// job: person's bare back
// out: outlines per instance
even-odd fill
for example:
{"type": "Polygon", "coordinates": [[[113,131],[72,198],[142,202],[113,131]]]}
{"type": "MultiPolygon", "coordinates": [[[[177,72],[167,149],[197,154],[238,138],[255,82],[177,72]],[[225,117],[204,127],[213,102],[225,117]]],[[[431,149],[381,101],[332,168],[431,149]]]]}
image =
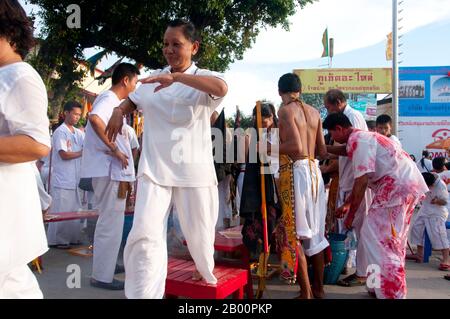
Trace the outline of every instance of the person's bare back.
{"type": "Polygon", "coordinates": [[[293,161],[308,158],[313,159],[317,156],[325,157],[327,153],[323,134],[320,116],[319,112],[309,105],[298,101],[294,101],[281,107],[278,113],[279,119],[280,146],[279,153],[289,155],[293,161]]]}

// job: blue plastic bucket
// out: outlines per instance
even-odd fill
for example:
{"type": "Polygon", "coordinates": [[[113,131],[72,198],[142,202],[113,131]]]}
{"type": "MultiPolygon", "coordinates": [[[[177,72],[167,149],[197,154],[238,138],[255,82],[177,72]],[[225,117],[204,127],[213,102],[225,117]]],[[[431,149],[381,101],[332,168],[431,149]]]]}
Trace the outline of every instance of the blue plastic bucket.
{"type": "Polygon", "coordinates": [[[324,272],[324,284],[331,285],[336,284],[345,266],[348,256],[348,252],[345,248],[344,240],[346,239],[346,236],[342,234],[331,233],[329,236],[329,241],[332,253],[332,260],[331,264],[325,267],[324,272]]]}

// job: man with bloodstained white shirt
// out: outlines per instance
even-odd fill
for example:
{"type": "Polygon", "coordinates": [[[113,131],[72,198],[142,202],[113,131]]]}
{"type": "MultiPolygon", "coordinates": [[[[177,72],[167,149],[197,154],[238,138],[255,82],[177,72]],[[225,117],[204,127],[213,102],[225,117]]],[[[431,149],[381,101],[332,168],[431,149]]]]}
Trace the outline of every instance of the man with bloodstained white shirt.
{"type": "Polygon", "coordinates": [[[368,186],[373,192],[373,199],[361,230],[360,241],[366,255],[368,265],[372,266],[370,277],[375,276],[374,285],[367,286],[370,294],[380,298],[398,299],[406,297],[405,249],[410,221],[414,209],[417,203],[429,189],[426,185],[417,167],[406,152],[396,143],[390,139],[377,133],[363,131],[353,128],[348,118],[342,113],[336,113],[328,116],[322,126],[329,131],[336,142],[347,144],[333,150],[335,154],[348,157],[351,162],[354,173],[354,185],[347,202],[339,209],[346,213],[345,226],[350,227],[359,212],[358,208],[363,200],[364,194],[368,186]]]}

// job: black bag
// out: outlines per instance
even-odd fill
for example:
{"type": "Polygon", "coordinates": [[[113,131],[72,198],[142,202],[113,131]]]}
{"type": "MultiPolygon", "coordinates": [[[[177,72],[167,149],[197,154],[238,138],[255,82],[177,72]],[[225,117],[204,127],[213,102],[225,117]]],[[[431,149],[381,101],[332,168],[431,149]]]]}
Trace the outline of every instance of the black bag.
{"type": "Polygon", "coordinates": [[[85,191],[89,191],[93,192],[94,190],[92,184],[92,178],[80,178],[80,179],[78,187],[83,190],[85,191]]]}

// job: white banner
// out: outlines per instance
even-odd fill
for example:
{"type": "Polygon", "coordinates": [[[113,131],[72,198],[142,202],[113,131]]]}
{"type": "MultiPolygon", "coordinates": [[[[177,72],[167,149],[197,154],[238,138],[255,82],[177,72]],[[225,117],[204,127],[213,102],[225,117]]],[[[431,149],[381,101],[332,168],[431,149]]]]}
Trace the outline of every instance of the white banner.
{"type": "MultiPolygon", "coordinates": [[[[450,137],[450,119],[447,117],[399,117],[399,138],[402,144],[404,150],[411,154],[415,155],[416,159],[420,159],[422,152],[428,144],[429,144],[440,139],[445,139],[450,137]]],[[[436,157],[442,156],[446,157],[446,151],[439,149],[427,149],[432,154],[433,158],[436,157]]]]}

